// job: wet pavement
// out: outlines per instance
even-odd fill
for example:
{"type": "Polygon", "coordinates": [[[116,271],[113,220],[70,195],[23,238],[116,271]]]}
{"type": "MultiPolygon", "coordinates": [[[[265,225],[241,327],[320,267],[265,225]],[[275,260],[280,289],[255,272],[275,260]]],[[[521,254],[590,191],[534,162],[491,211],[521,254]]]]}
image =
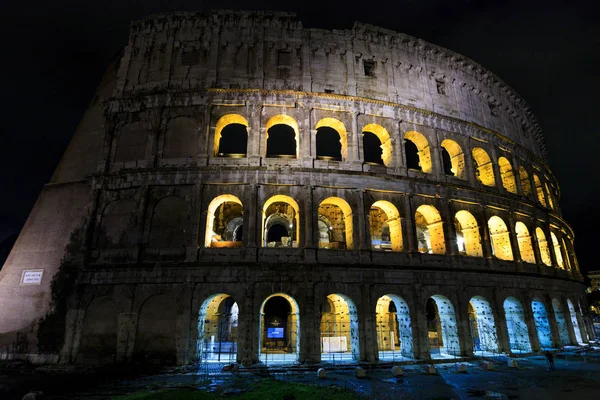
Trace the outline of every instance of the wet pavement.
{"type": "Polygon", "coordinates": [[[192,372],[174,372],[127,379],[114,375],[103,380],[91,375],[58,374],[50,369],[43,373],[37,370],[21,374],[0,375],[0,399],[19,399],[28,390],[45,390],[49,399],[106,399],[142,390],[152,390],[162,388],[193,388],[228,393],[227,398],[235,398],[234,394],[260,380],[273,378],[284,381],[323,386],[333,385],[355,390],[366,399],[487,399],[491,398],[504,399],[600,399],[600,350],[588,351],[583,355],[577,350],[556,353],[555,358],[556,371],[549,371],[546,358],[542,356],[517,357],[518,368],[508,368],[507,357],[488,359],[495,368],[491,371],[484,370],[481,366],[482,359],[467,360],[467,372],[459,372],[459,363],[436,363],[437,375],[426,375],[422,364],[403,365],[404,377],[392,378],[391,368],[367,369],[367,378],[356,379],[353,367],[346,366],[344,370],[334,367],[327,368],[327,379],[317,379],[316,371],[299,368],[292,371],[259,369],[243,370],[233,373],[221,371],[221,367],[217,364],[192,372]]]}

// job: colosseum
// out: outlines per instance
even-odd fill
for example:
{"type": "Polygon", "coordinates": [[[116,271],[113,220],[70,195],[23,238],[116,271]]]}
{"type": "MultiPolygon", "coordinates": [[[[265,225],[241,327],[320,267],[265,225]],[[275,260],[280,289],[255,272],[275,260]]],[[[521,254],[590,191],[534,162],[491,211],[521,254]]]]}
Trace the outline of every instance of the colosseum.
{"type": "Polygon", "coordinates": [[[574,232],[561,217],[559,185],[549,167],[543,135],[526,102],[492,73],[466,57],[411,36],[358,22],[349,30],[306,29],[291,13],[215,11],[156,15],[131,23],[128,43],[109,68],[50,182],[45,186],[0,275],[0,358],[26,357],[37,362],[87,363],[142,362],[180,366],[205,361],[238,362],[242,365],[288,363],[417,361],[502,354],[515,355],[589,342],[594,336],[585,309],[584,288],[573,246],[574,232]]]}

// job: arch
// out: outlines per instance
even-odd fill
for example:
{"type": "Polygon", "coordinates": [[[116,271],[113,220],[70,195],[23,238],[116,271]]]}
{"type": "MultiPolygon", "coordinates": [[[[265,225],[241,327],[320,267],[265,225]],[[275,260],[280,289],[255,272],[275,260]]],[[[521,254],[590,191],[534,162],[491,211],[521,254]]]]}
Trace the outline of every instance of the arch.
{"type": "Polygon", "coordinates": [[[451,169],[450,171],[446,171],[446,175],[453,175],[464,180],[465,176],[465,159],[464,154],[462,149],[458,143],[450,139],[446,139],[441,142],[441,147],[446,150],[450,159],[451,169]]]}
{"type": "Polygon", "coordinates": [[[166,196],[157,202],[153,210],[150,229],[149,242],[149,247],[160,248],[172,248],[185,246],[187,238],[190,232],[190,205],[188,201],[178,196],[166,196]]]}
{"type": "Polygon", "coordinates": [[[396,360],[401,361],[405,358],[413,359],[413,349],[412,328],[409,308],[407,302],[401,297],[390,293],[379,298],[376,305],[376,322],[377,340],[379,355],[379,360],[396,360]]]}
{"type": "Polygon", "coordinates": [[[218,157],[242,157],[246,155],[247,151],[248,130],[249,124],[246,118],[238,114],[227,114],[218,119],[216,125],[214,139],[214,145],[213,156],[218,157]]]}
{"type": "Polygon", "coordinates": [[[520,301],[514,297],[507,297],[503,303],[509,339],[510,350],[514,353],[526,353],[531,351],[531,347],[527,325],[525,319],[525,315],[523,307],[520,301]]]}
{"type": "Polygon", "coordinates": [[[560,340],[563,346],[570,344],[570,340],[568,328],[564,312],[560,301],[556,298],[552,300],[552,305],[557,326],[560,340]]]}
{"type": "Polygon", "coordinates": [[[230,295],[222,293],[209,296],[202,304],[199,311],[197,352],[199,360],[210,362],[236,362],[237,356],[238,323],[239,317],[239,306],[230,295]]]}
{"type": "Polygon", "coordinates": [[[348,151],[347,136],[347,131],[344,123],[337,119],[328,117],[327,118],[323,118],[315,125],[316,133],[316,154],[317,158],[322,157],[332,157],[335,159],[340,161],[347,160],[348,151]],[[333,135],[329,141],[328,136],[324,137],[320,142],[319,138],[321,134],[327,132],[319,132],[323,128],[328,128],[334,131],[339,138],[339,152],[336,148],[333,152],[327,150],[327,148],[335,144],[335,141],[333,135]]]}
{"type": "Polygon", "coordinates": [[[472,148],[472,154],[474,163],[476,179],[484,185],[492,187],[495,186],[495,179],[492,161],[487,152],[483,149],[479,147],[472,148]]]}
{"type": "Polygon", "coordinates": [[[553,348],[553,342],[551,333],[550,329],[550,325],[546,308],[543,302],[538,298],[534,298],[531,303],[533,314],[534,321],[540,345],[542,349],[553,348]]]}
{"type": "Polygon", "coordinates": [[[535,257],[532,243],[528,228],[523,222],[519,221],[515,223],[515,230],[520,254],[523,261],[533,264],[535,264],[535,257]]]}
{"type": "Polygon", "coordinates": [[[176,349],[176,331],[178,315],[177,309],[177,305],[173,299],[167,295],[154,295],[144,301],[140,309],[139,314],[133,354],[131,358],[135,361],[154,363],[161,365],[173,365],[177,362],[176,349]]]}
{"type": "Polygon", "coordinates": [[[469,320],[471,331],[473,347],[474,351],[488,352],[497,353],[499,348],[498,343],[497,330],[491,305],[483,296],[475,296],[470,299],[469,306],[469,320]]]}
{"type": "Polygon", "coordinates": [[[403,241],[400,214],[397,209],[391,202],[380,200],[372,204],[370,209],[369,218],[371,242],[371,249],[382,250],[388,249],[395,252],[403,251],[403,241]]]}
{"type": "Polygon", "coordinates": [[[551,239],[554,252],[556,261],[558,267],[562,269],[565,269],[565,265],[563,259],[561,249],[561,245],[556,236],[554,232],[551,231],[551,239]]]}
{"type": "Polygon", "coordinates": [[[569,271],[571,270],[571,263],[570,254],[564,238],[565,237],[561,238],[562,248],[564,255],[565,256],[563,260],[565,265],[566,270],[569,271]]]}
{"type": "Polygon", "coordinates": [[[290,116],[281,114],[271,117],[266,124],[266,139],[265,147],[266,151],[265,155],[267,158],[272,157],[297,158],[299,154],[299,127],[297,121],[290,116]],[[276,131],[271,132],[271,128],[276,128],[276,131]],[[289,128],[291,131],[287,132],[289,128]],[[282,127],[287,127],[287,129],[282,127]]]}
{"type": "Polygon", "coordinates": [[[525,196],[530,196],[531,194],[531,184],[528,172],[527,171],[523,166],[519,166],[519,174],[521,185],[522,191],[525,196]]]}
{"type": "Polygon", "coordinates": [[[189,117],[182,116],[171,119],[168,123],[165,133],[162,158],[182,158],[195,156],[198,150],[198,122],[196,119],[189,117]]]}
{"type": "Polygon", "coordinates": [[[76,363],[101,365],[102,364],[110,364],[116,362],[118,326],[118,319],[117,315],[119,308],[117,303],[113,300],[107,297],[101,297],[93,300],[91,304],[87,307],[81,328],[81,339],[78,352],[76,358],[76,363]]]}
{"type": "Polygon", "coordinates": [[[274,195],[265,201],[262,213],[262,242],[264,247],[293,247],[297,247],[300,236],[300,216],[298,203],[292,198],[286,195],[274,195]],[[267,242],[269,228],[275,225],[285,226],[289,234],[288,239],[283,239],[283,236],[281,242],[267,242]],[[273,243],[272,246],[268,243],[273,243]]]}
{"type": "MultiPolygon", "coordinates": [[[[405,146],[407,141],[411,142],[418,149],[417,155],[418,163],[417,168],[413,169],[419,169],[423,172],[427,173],[431,173],[432,171],[431,150],[428,142],[424,135],[418,132],[414,131],[409,131],[404,134],[405,146]]],[[[412,168],[408,164],[408,153],[407,156],[407,168],[412,168]]]]}
{"type": "Polygon", "coordinates": [[[537,197],[538,201],[545,207],[547,207],[546,199],[544,193],[544,189],[542,184],[537,174],[533,174],[533,178],[537,197]]]}
{"type": "Polygon", "coordinates": [[[325,217],[330,223],[329,227],[331,238],[326,247],[319,243],[319,247],[345,249],[353,249],[353,217],[351,208],[346,201],[338,197],[328,197],[321,202],[318,209],[319,216],[325,217]]]}
{"type": "Polygon", "coordinates": [[[357,308],[352,300],[348,297],[342,294],[329,294],[327,298],[326,308],[322,310],[320,329],[322,360],[349,361],[358,361],[360,357],[359,337],[358,326],[359,321],[357,308]]]}
{"type": "Polygon", "coordinates": [[[420,205],[415,212],[415,220],[417,239],[419,251],[421,253],[442,254],[446,253],[445,239],[443,229],[443,222],[437,209],[430,205],[420,205]]]}
{"type": "Polygon", "coordinates": [[[515,179],[513,169],[510,162],[507,158],[503,157],[499,157],[498,162],[503,187],[509,192],[512,193],[517,194],[517,188],[515,179]]]}
{"type": "Polygon", "coordinates": [[[300,313],[298,304],[294,298],[284,293],[276,293],[267,297],[263,302],[260,309],[259,344],[259,359],[264,362],[273,363],[297,362],[300,349],[300,313]]]}
{"type": "Polygon", "coordinates": [[[384,165],[388,167],[392,165],[392,153],[393,155],[391,137],[386,129],[380,125],[376,124],[368,124],[363,127],[363,154],[366,154],[369,149],[365,149],[364,142],[365,133],[371,133],[375,135],[378,139],[380,143],[381,151],[381,159],[384,165]]]}
{"type": "Polygon", "coordinates": [[[576,310],[574,306],[572,301],[569,299],[567,299],[567,303],[572,324],[576,340],[578,344],[582,344],[583,342],[581,331],[578,321],[576,310]]]}
{"type": "Polygon", "coordinates": [[[455,223],[457,242],[459,253],[469,256],[478,257],[483,257],[479,227],[476,219],[471,213],[465,210],[460,210],[455,215],[455,223]]]}
{"type": "Polygon", "coordinates": [[[536,236],[541,257],[542,261],[546,266],[552,266],[550,252],[547,240],[545,234],[541,228],[537,226],[536,231],[536,236]]]}
{"type": "Polygon", "coordinates": [[[96,233],[96,246],[104,249],[133,247],[137,245],[138,239],[136,228],[137,224],[137,204],[133,198],[126,198],[110,202],[103,210],[98,229],[96,233]]]}
{"type": "Polygon", "coordinates": [[[553,209],[555,208],[554,204],[553,195],[549,188],[547,183],[544,184],[545,190],[545,194],[546,192],[549,208],[553,209]]]}
{"type": "Polygon", "coordinates": [[[145,158],[146,142],[148,135],[147,136],[148,127],[141,121],[139,122],[133,122],[123,126],[118,134],[114,158],[114,162],[121,162],[141,160],[145,158]]]}
{"type": "Polygon", "coordinates": [[[208,206],[207,214],[207,218],[204,243],[205,247],[229,247],[241,247],[241,240],[236,240],[243,238],[236,236],[240,229],[243,229],[243,204],[239,198],[231,194],[225,194],[215,197],[208,206]]]}
{"type": "Polygon", "coordinates": [[[426,307],[429,343],[432,358],[440,358],[455,357],[459,355],[461,351],[458,334],[456,318],[454,307],[448,298],[442,295],[433,295],[427,301],[426,307]]]}
{"type": "Polygon", "coordinates": [[[493,216],[488,221],[488,226],[491,240],[493,255],[499,259],[504,260],[513,260],[513,255],[508,228],[501,217],[493,216]]]}

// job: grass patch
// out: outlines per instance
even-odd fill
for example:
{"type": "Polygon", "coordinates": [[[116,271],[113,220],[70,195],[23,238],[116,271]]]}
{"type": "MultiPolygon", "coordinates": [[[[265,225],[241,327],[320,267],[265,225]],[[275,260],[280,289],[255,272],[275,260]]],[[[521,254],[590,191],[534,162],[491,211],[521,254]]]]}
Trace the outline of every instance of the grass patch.
{"type": "Polygon", "coordinates": [[[155,391],[146,391],[134,393],[126,396],[121,396],[113,398],[113,400],[177,400],[181,399],[200,400],[230,399],[249,400],[357,400],[361,398],[353,391],[332,386],[315,386],[296,383],[289,383],[273,380],[264,380],[258,383],[249,385],[247,392],[236,394],[221,394],[228,389],[227,385],[220,387],[218,392],[213,393],[200,390],[195,390],[187,388],[183,389],[162,389],[155,391]]]}

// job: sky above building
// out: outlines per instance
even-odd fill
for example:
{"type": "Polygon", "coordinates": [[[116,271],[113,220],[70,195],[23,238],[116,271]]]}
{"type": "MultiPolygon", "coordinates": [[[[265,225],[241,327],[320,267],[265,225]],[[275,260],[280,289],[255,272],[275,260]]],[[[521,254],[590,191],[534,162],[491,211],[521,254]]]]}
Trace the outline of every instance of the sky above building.
{"type": "Polygon", "coordinates": [[[465,55],[493,72],[526,99],[540,122],[547,141],[550,165],[562,188],[561,205],[564,217],[575,230],[575,244],[582,271],[597,269],[595,249],[600,217],[596,206],[600,201],[600,181],[597,149],[600,144],[596,118],[600,83],[599,63],[600,31],[592,1],[436,1],[416,0],[374,3],[341,1],[297,2],[251,1],[143,1],[111,0],[94,3],[56,0],[52,1],[23,1],[0,5],[0,29],[3,39],[1,68],[4,85],[0,134],[0,242],[19,232],[44,184],[48,182],[93,95],[108,64],[127,43],[129,21],[156,13],[183,10],[216,9],[273,10],[294,12],[306,28],[351,29],[354,22],[359,21],[415,36],[465,55]]]}

